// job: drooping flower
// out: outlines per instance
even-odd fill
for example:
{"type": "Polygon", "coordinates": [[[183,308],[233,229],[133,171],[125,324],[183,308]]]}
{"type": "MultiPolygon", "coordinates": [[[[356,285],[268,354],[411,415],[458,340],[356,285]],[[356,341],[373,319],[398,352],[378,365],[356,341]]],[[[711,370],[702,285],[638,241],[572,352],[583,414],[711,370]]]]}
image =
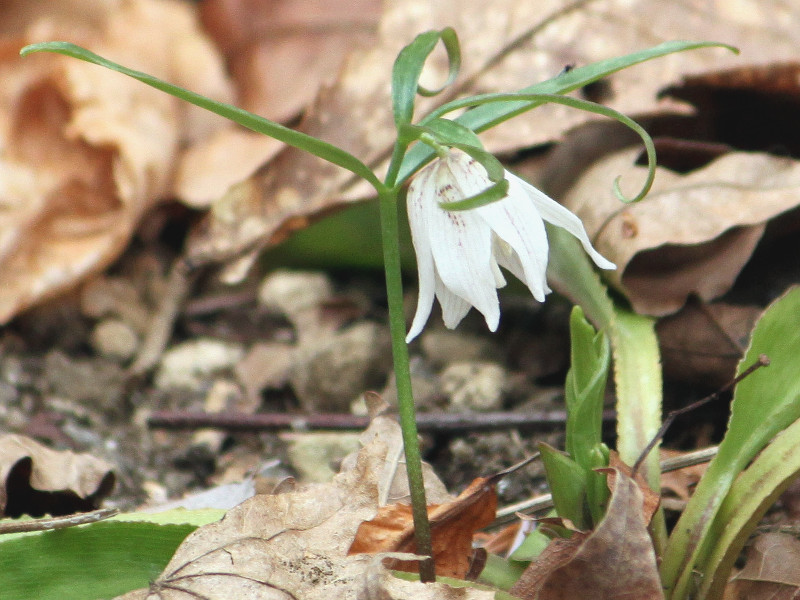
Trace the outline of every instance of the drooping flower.
{"type": "Polygon", "coordinates": [[[526,284],[535,299],[542,302],[550,291],[546,281],[548,242],[543,221],[562,227],[577,238],[597,266],[604,269],[617,268],[593,248],[581,220],[567,209],[512,173],[504,172],[509,184],[507,195],[498,201],[469,210],[449,211],[440,207],[439,203],[454,202],[476,195],[492,185],[484,167],[464,152],[453,148],[445,158],[438,159],[420,171],[411,182],[407,195],[408,215],[418,265],[419,293],[417,310],[405,341],[410,342],[421,332],[431,313],[434,297],[440,301],[445,325],[454,329],[473,306],[482,313],[490,330],[495,331],[499,323],[500,312],[497,290],[506,283],[499,267],[505,268],[526,284]]]}

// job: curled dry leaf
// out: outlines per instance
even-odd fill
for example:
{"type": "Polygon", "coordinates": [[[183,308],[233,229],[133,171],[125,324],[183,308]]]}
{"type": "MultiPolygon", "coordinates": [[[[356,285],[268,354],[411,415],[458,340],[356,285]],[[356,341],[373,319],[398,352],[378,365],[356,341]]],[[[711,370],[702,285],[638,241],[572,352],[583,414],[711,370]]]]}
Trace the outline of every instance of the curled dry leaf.
{"type": "Polygon", "coordinates": [[[618,468],[607,470],[612,493],[605,518],[591,534],[575,533],[567,540],[557,538],[550,543],[540,557],[530,565],[509,592],[524,600],[563,600],[585,597],[587,590],[591,590],[591,598],[599,600],[609,600],[623,598],[627,600],[654,600],[664,597],[659,576],[654,549],[647,528],[654,507],[642,492],[640,485],[618,468]]]}
{"type": "Polygon", "coordinates": [[[756,537],[747,554],[747,561],[744,568],[731,581],[724,597],[733,600],[790,600],[800,597],[800,541],[793,535],[782,533],[768,533],[756,537]]]}
{"type": "MultiPolygon", "coordinates": [[[[439,575],[464,579],[470,569],[473,537],[477,531],[489,525],[495,518],[497,503],[495,488],[496,481],[489,478],[478,478],[454,500],[446,504],[428,506],[436,571],[439,575]]],[[[361,524],[348,554],[388,552],[416,552],[411,505],[399,503],[381,507],[376,517],[361,524]]],[[[418,571],[418,562],[400,562],[391,566],[395,569],[414,572],[418,571]]]]}
{"type": "Polygon", "coordinates": [[[586,172],[565,199],[565,204],[581,216],[598,250],[618,265],[618,269],[606,275],[626,295],[637,312],[661,316],[675,312],[683,306],[688,296],[694,294],[707,302],[728,291],[763,235],[766,223],[800,206],[800,162],[766,154],[737,152],[721,156],[704,167],[685,175],[659,169],[653,188],[644,200],[634,205],[622,205],[611,191],[614,178],[622,172],[624,188],[644,179],[644,168],[633,166],[639,151],[626,151],[602,160],[586,172]]]}
{"type": "Polygon", "coordinates": [[[104,498],[110,494],[114,486],[115,478],[110,465],[90,455],[50,449],[29,438],[19,435],[7,434],[0,436],[0,515],[14,517],[26,514],[37,518],[46,514],[57,516],[97,509],[104,498]]]}
{"type": "Polygon", "coordinates": [[[15,3],[10,17],[20,28],[6,30],[0,42],[0,71],[4,84],[0,96],[0,181],[0,324],[20,310],[75,283],[88,273],[104,268],[125,247],[141,214],[168,190],[169,178],[181,145],[203,137],[221,125],[223,120],[125,77],[77,60],[50,54],[37,54],[21,60],[17,52],[25,44],[56,39],[75,42],[112,59],[226,101],[232,99],[220,60],[200,30],[188,4],[162,0],[68,2],[32,2],[37,10],[26,10],[28,3],[15,3]]]}

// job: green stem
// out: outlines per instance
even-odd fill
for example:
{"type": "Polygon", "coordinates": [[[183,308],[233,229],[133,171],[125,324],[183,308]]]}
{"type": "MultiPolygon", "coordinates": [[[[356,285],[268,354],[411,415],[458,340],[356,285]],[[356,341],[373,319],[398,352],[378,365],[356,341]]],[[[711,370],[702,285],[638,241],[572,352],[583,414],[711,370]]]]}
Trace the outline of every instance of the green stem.
{"type": "Polygon", "coordinates": [[[428,517],[422,468],[410,374],[408,350],[405,338],[405,322],[403,310],[403,298],[397,210],[398,188],[381,191],[379,197],[388,307],[400,421],[405,452],[406,468],[411,498],[417,553],[429,557],[419,563],[420,578],[423,583],[435,581],[430,523],[428,517]]]}

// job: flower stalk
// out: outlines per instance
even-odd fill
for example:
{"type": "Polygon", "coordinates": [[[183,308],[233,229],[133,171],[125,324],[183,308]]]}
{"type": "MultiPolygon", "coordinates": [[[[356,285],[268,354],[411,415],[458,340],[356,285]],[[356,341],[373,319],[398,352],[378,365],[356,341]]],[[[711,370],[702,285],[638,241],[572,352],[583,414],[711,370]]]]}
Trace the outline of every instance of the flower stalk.
{"type": "Polygon", "coordinates": [[[403,297],[397,211],[398,188],[383,190],[379,196],[385,275],[394,366],[398,399],[398,409],[405,452],[406,468],[411,498],[417,554],[428,557],[420,562],[419,570],[421,582],[434,582],[435,576],[430,523],[428,517],[414,402],[413,397],[403,309],[403,297]]]}

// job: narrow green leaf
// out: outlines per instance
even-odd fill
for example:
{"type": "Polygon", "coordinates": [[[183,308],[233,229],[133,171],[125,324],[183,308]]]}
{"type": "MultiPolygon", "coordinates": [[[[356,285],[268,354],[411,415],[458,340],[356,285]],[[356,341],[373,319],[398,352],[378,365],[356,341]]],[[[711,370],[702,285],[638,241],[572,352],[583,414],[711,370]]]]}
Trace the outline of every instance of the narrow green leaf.
{"type": "Polygon", "coordinates": [[[440,31],[431,31],[420,34],[408,45],[402,49],[395,61],[392,73],[392,98],[395,124],[399,126],[412,122],[416,97],[418,92],[424,95],[435,95],[439,91],[429,91],[419,86],[419,81],[425,62],[439,41],[443,42],[448,53],[449,65],[449,72],[447,80],[442,87],[443,89],[454,81],[460,67],[460,51],[457,37],[453,28],[446,28],[440,31]]]}
{"type": "MultiPolygon", "coordinates": [[[[739,53],[734,47],[724,44],[709,42],[673,41],[627,55],[604,60],[588,65],[577,67],[550,80],[521,89],[519,93],[538,94],[564,94],[589,84],[628,67],[673,53],[702,48],[719,47],[739,53]]],[[[496,104],[489,104],[469,110],[455,120],[476,132],[484,131],[535,107],[531,102],[517,100],[496,104]]],[[[403,181],[431,159],[432,153],[429,148],[417,146],[411,149],[404,157],[398,181],[403,181]]],[[[442,115],[435,111],[426,118],[435,118],[442,115]]]]}
{"type": "Polygon", "coordinates": [[[447,53],[448,61],[448,76],[445,82],[439,88],[429,89],[419,85],[418,88],[418,93],[423,96],[428,97],[435,96],[454,83],[460,70],[461,62],[461,55],[459,39],[454,29],[447,27],[441,31],[441,40],[447,53]]]}
{"type": "MultiPolygon", "coordinates": [[[[637,123],[622,113],[599,104],[580,99],[554,94],[502,93],[498,94],[486,94],[467,98],[446,104],[441,110],[446,109],[447,112],[470,106],[484,106],[490,104],[521,100],[529,102],[529,108],[532,109],[548,102],[564,105],[614,119],[636,132],[641,138],[645,146],[648,162],[648,175],[639,193],[633,198],[629,200],[624,197],[619,187],[618,178],[614,183],[614,190],[620,200],[626,202],[635,202],[640,200],[649,192],[655,177],[656,156],[655,147],[649,134],[637,123]]],[[[428,120],[422,119],[421,125],[425,125],[428,120]]]]}
{"type": "Polygon", "coordinates": [[[722,597],[733,566],[746,542],[765,514],[778,498],[800,475],[800,420],[797,420],[774,439],[736,480],[721,505],[708,536],[714,542],[708,556],[701,556],[697,564],[698,571],[704,573],[699,596],[706,600],[716,600],[722,597]]]}
{"type": "Polygon", "coordinates": [[[608,493],[605,474],[595,472],[594,469],[608,466],[608,450],[602,442],[602,413],[610,363],[610,348],[606,336],[601,332],[597,332],[586,320],[582,309],[576,305],[572,311],[570,319],[571,351],[571,366],[566,378],[565,389],[567,410],[566,437],[566,450],[585,472],[587,505],[593,523],[597,524],[603,518],[608,493]]]}
{"type": "Polygon", "coordinates": [[[769,367],[757,371],[736,386],[728,430],[717,455],[710,465],[678,522],[671,537],[662,562],[662,579],[671,600],[682,600],[688,596],[697,562],[714,541],[709,533],[722,503],[736,478],[772,438],[800,417],[800,377],[796,376],[800,368],[800,327],[793,326],[800,312],[800,288],[794,287],[768,307],[755,327],[748,350],[739,365],[739,373],[755,363],[760,355],[766,354],[771,362],[769,367]]]}
{"type": "Polygon", "coordinates": [[[455,121],[449,119],[439,118],[426,122],[425,126],[431,131],[437,140],[444,145],[449,145],[460,144],[483,149],[481,139],[470,129],[455,121]]]}
{"type": "Polygon", "coordinates": [[[28,45],[19,52],[23,57],[36,52],[54,52],[89,62],[131,77],[145,84],[217,114],[254,131],[272,137],[289,145],[305,151],[346,169],[363,178],[380,191],[384,186],[369,168],[354,156],[331,144],[231,105],[213,100],[175,85],[166,82],[148,74],[127,68],[72,43],[56,41],[28,45]]]}
{"type": "Polygon", "coordinates": [[[592,450],[589,455],[588,462],[592,470],[587,473],[587,503],[590,514],[592,518],[592,523],[597,527],[604,517],[606,512],[606,508],[610,495],[607,483],[607,477],[605,473],[595,471],[595,469],[606,468],[609,466],[609,457],[610,453],[608,447],[602,443],[598,443],[592,450]]]}
{"type": "Polygon", "coordinates": [[[456,211],[469,210],[490,204],[498,201],[504,198],[508,194],[509,182],[503,179],[481,192],[465,199],[453,202],[443,202],[438,204],[442,209],[450,211],[456,211]]]}

